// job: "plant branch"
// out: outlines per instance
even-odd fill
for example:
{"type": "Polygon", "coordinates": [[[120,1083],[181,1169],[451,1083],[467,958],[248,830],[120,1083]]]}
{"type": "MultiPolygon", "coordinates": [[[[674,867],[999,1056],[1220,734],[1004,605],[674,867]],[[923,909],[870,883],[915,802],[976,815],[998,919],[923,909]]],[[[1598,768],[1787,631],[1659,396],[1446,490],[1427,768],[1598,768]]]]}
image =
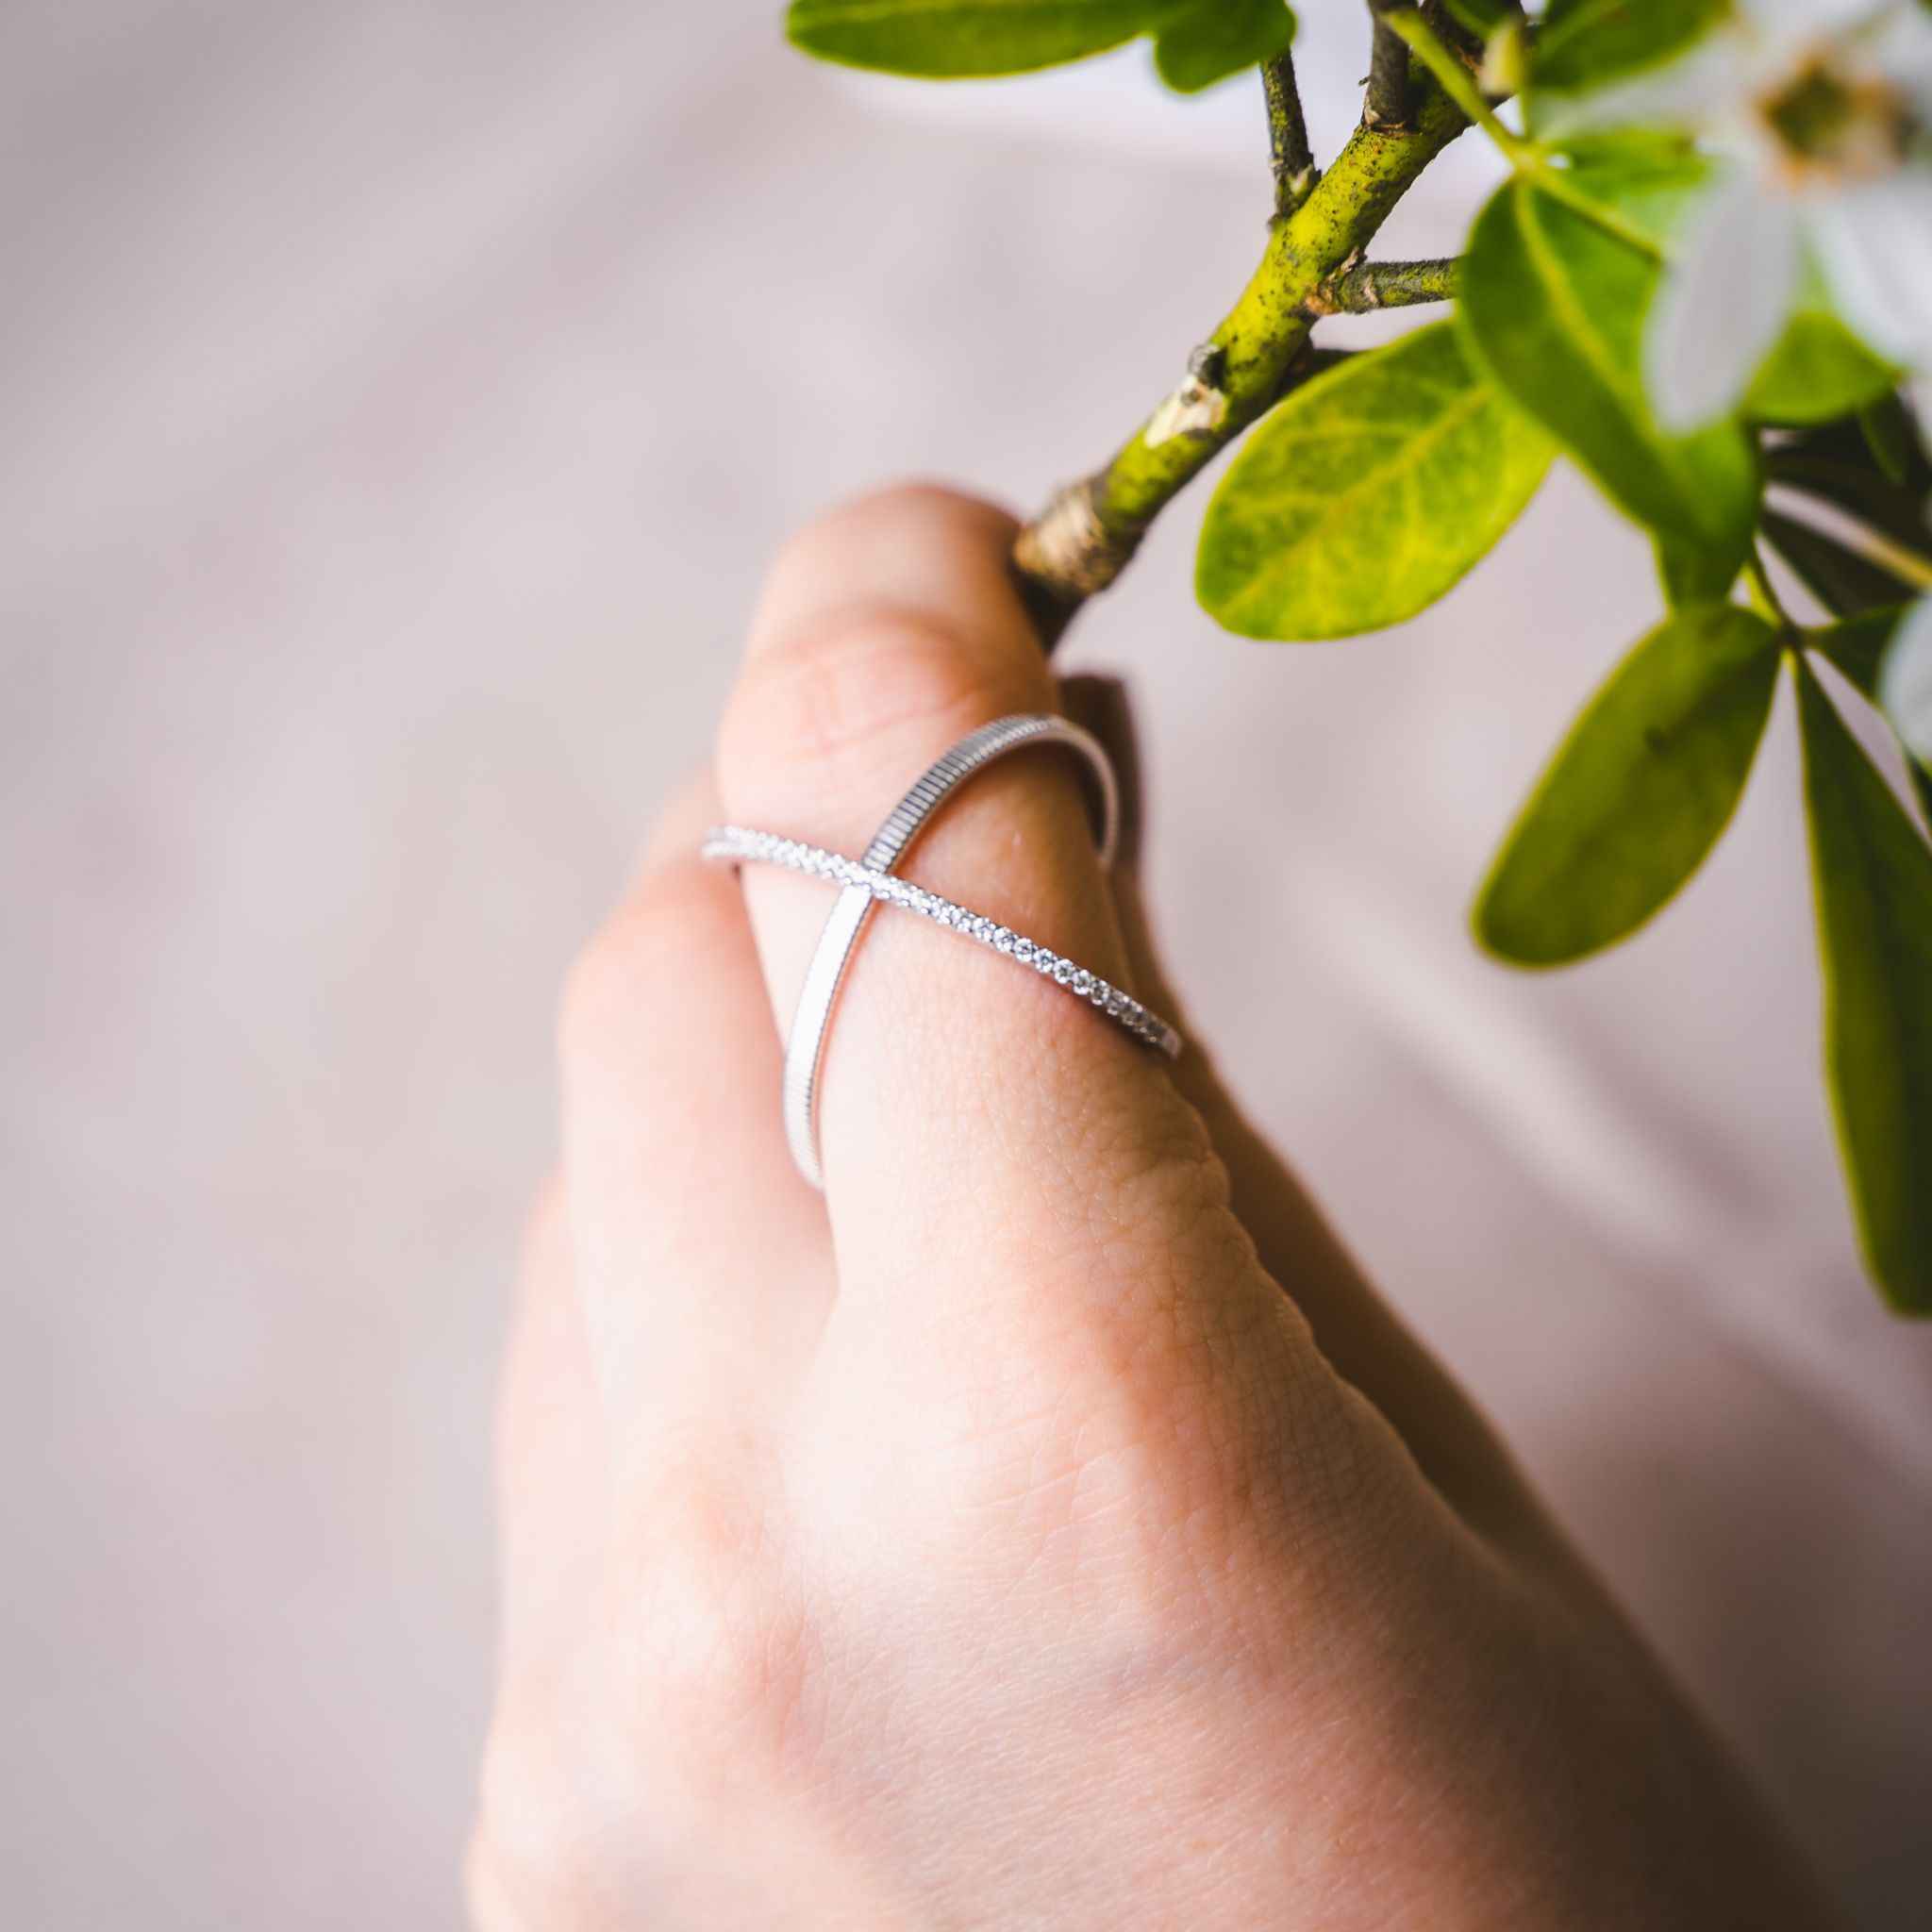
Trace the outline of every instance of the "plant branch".
{"type": "Polygon", "coordinates": [[[1262,65],[1261,72],[1270,133],[1271,161],[1274,184],[1274,214],[1277,221],[1289,217],[1306,200],[1318,178],[1291,53],[1286,51],[1262,65]]]}
{"type": "Polygon", "coordinates": [[[1535,151],[1502,124],[1483,95],[1466,63],[1439,36],[1410,0],[1394,0],[1376,14],[1378,28],[1385,26],[1423,61],[1438,83],[1469,119],[1480,127],[1514,165],[1523,168],[1534,158],[1535,151]]]}
{"type": "Polygon", "coordinates": [[[1360,125],[1298,208],[1274,223],[1260,263],[1227,316],[1191,358],[1184,379],[1101,469],[1061,491],[1016,540],[1013,556],[1018,580],[1049,647],[1084,600],[1118,576],[1158,514],[1200,471],[1299,377],[1312,320],[1307,306],[1329,279],[1359,258],[1394,205],[1439,153],[1468,125],[1461,110],[1437,87],[1421,94],[1411,129],[1360,125]]]}
{"type": "Polygon", "coordinates": [[[1368,125],[1388,127],[1407,125],[1409,112],[1409,49],[1384,16],[1411,4],[1411,0],[1368,0],[1374,18],[1370,72],[1366,85],[1363,118],[1368,125]]]}
{"type": "Polygon", "coordinates": [[[1661,256],[1657,242],[1614,208],[1579,189],[1567,171],[1551,166],[1543,149],[1511,131],[1498,118],[1459,53],[1448,46],[1410,0],[1398,0],[1386,15],[1391,28],[1410,47],[1465,115],[1484,131],[1516,172],[1603,229],[1655,260],[1661,256]]]}
{"type": "Polygon", "coordinates": [[[1460,258],[1450,258],[1412,261],[1356,262],[1330,275],[1307,300],[1304,307],[1312,317],[1342,313],[1356,313],[1450,300],[1456,294],[1460,258]]]}

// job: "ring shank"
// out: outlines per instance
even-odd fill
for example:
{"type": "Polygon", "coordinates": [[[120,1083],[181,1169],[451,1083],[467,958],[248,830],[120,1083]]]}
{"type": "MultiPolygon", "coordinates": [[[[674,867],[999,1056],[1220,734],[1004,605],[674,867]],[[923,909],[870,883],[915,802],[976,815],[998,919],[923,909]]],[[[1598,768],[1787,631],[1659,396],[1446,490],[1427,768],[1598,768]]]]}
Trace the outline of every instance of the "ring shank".
{"type": "MultiPolygon", "coordinates": [[[[860,863],[874,872],[893,873],[942,803],[972,776],[1013,752],[1038,744],[1056,745],[1075,753],[1091,781],[1097,846],[1103,866],[1111,865],[1119,826],[1119,792],[1111,763],[1100,742],[1078,725],[1050,714],[1017,714],[996,720],[961,739],[923,773],[888,816],[864,850],[860,863]]],[[[874,896],[861,887],[842,887],[809,961],[787,1042],[783,1079],[783,1115],[788,1143],[800,1173],[814,1188],[823,1189],[817,1119],[823,1067],[831,1019],[860,935],[874,908],[874,896]]]]}

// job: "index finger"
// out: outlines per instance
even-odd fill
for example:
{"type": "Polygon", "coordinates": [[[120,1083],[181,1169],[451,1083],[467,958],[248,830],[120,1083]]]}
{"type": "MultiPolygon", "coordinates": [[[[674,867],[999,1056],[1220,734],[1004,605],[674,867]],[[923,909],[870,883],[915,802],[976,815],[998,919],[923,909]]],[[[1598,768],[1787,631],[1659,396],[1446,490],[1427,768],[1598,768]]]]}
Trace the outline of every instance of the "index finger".
{"type": "MultiPolygon", "coordinates": [[[[1163,1241],[1222,1186],[1201,1122],[1177,1095],[1161,1060],[1069,992],[989,950],[885,907],[867,930],[836,1013],[825,1058],[820,1134],[843,1295],[876,1281],[900,1293],[909,1255],[942,1283],[958,1267],[1024,1295],[1057,1256],[1090,1253],[1158,1225],[1163,1241]]],[[[719,786],[733,822],[856,855],[913,777],[965,733],[1008,713],[1055,709],[1055,683],[1008,571],[1013,523],[991,506],[927,488],[891,491],[836,511],[792,542],[774,568],[719,743],[719,786]]],[[[1072,758],[1041,748],[985,771],[945,804],[908,868],[916,880],[1132,991],[1130,969],[1072,758]]],[[[785,1027],[831,898],[822,882],[753,867],[744,887],[775,1016],[785,1027]]]]}

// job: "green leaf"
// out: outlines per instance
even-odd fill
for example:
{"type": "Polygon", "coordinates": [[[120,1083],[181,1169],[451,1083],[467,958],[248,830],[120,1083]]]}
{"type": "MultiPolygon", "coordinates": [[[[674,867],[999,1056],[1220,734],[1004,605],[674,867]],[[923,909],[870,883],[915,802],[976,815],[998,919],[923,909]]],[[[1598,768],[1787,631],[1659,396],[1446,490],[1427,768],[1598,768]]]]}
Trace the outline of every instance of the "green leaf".
{"type": "Polygon", "coordinates": [[[1289,394],[1253,432],[1222,480],[1206,515],[1198,556],[1196,585],[1200,602],[1223,625],[1244,636],[1274,640],[1316,640],[1345,636],[1404,621],[1447,591],[1487,552],[1528,503],[1555,455],[1549,439],[1469,364],[1453,324],[1445,321],[1417,330],[1380,349],[1357,355],[1289,394]]]}
{"type": "Polygon", "coordinates": [[[1896,488],[1906,487],[1911,475],[1914,456],[1918,454],[1912,421],[1894,389],[1860,407],[1857,421],[1867,448],[1884,479],[1896,488]]]}
{"type": "Polygon", "coordinates": [[[1909,547],[1925,548],[1932,530],[1927,519],[1927,500],[1932,491],[1932,467],[1910,413],[1902,408],[1886,412],[1892,418],[1888,435],[1890,470],[1876,460],[1861,421],[1842,420],[1806,428],[1779,440],[1768,452],[1766,467],[1769,480],[1789,483],[1836,505],[1909,547]]]}
{"type": "Polygon", "coordinates": [[[1712,552],[1711,577],[1740,563],[1750,542],[1758,484],[1754,448],[1740,424],[1724,420],[1685,437],[1666,435],[1651,415],[1641,371],[1641,330],[1661,273],[1657,259],[1529,182],[1516,178],[1498,191],[1475,221],[1464,267],[1457,312],[1473,353],[1512,396],[1558,438],[1621,508],[1679,546],[1712,552]]]}
{"type": "Polygon", "coordinates": [[[1536,93],[1574,93],[1660,65],[1681,55],[1729,11],[1727,0],[1549,0],[1536,42],[1530,82],[1536,93]]]}
{"type": "Polygon", "coordinates": [[[1686,217],[1712,179],[1711,159],[1687,144],[1681,136],[1648,131],[1599,137],[1572,145],[1567,179],[1578,191],[1613,212],[1650,240],[1660,252],[1668,252],[1686,217]]]}
{"type": "Polygon", "coordinates": [[[1182,92],[1194,92],[1284,52],[1290,45],[1295,33],[1296,18],[1281,0],[1202,0],[1159,29],[1154,49],[1157,71],[1167,85],[1182,92]]]}
{"type": "MultiPolygon", "coordinates": [[[[1913,607],[1907,603],[1862,613],[1807,634],[1807,643],[1828,661],[1885,717],[1879,695],[1879,669],[1886,650],[1902,622],[1913,607]]],[[[1932,827],[1932,771],[1899,739],[1911,787],[1928,824],[1932,827]]],[[[1892,725],[1894,738],[1899,738],[1896,725],[1892,725]]]]}
{"type": "Polygon", "coordinates": [[[1761,524],[1767,540],[1817,600],[1835,616],[1845,617],[1895,604],[1909,595],[1912,586],[1903,577],[1847,547],[1834,537],[1777,512],[1766,510],[1761,524]]]}
{"type": "Polygon", "coordinates": [[[1657,534],[1654,543],[1659,576],[1673,608],[1702,602],[1723,601],[1737,578],[1739,565],[1730,556],[1682,543],[1668,534],[1657,534]]]}
{"type": "MultiPolygon", "coordinates": [[[[1814,274],[1795,313],[1755,377],[1747,398],[1746,413],[1760,421],[1795,426],[1821,424],[1850,412],[1891,391],[1897,373],[1867,350],[1824,306],[1824,291],[1814,274]]],[[[1667,257],[1674,256],[1683,222],[1711,181],[1714,171],[1709,158],[1685,145],[1680,137],[1607,142],[1597,137],[1574,146],[1565,176],[1572,185],[1648,238],[1667,257]]]]}
{"type": "Polygon", "coordinates": [[[1710,604],[1677,611],[1637,643],[1576,721],[1519,814],[1478,896],[1473,919],[1478,938],[1495,954],[1521,965],[1550,966],[1582,958],[1627,936],[1669,900],[1701,863],[1734,811],[1768,715],[1780,659],[1776,632],[1755,613],[1735,606],[1710,604]]]}
{"type": "Polygon", "coordinates": [[[1446,9],[1460,26],[1478,40],[1484,40],[1498,27],[1520,17],[1510,0],[1443,0],[1446,9]]]}
{"type": "Polygon", "coordinates": [[[1897,373],[1874,356],[1833,316],[1821,310],[1805,308],[1796,312],[1753,380],[1746,396],[1746,413],[1762,422],[1800,425],[1823,423],[1857,410],[1891,391],[1897,373]]]}
{"type": "Polygon", "coordinates": [[[1814,887],[1824,991],[1824,1024],[1827,1080],[1854,1211],[1868,1267],[1891,1305],[1904,1313],[1932,1313],[1932,855],[1808,670],[1800,672],[1799,695],[1814,887]]]}
{"type": "Polygon", "coordinates": [[[1807,633],[1806,642],[1833,664],[1862,695],[1875,704],[1878,669],[1885,648],[1911,606],[1902,603],[1858,615],[1807,633]]]}
{"type": "Polygon", "coordinates": [[[1096,55],[1157,26],[1179,9],[1177,0],[792,0],[786,23],[792,42],[814,56],[842,63],[910,75],[941,78],[988,76],[1029,71],[1096,55]]]}

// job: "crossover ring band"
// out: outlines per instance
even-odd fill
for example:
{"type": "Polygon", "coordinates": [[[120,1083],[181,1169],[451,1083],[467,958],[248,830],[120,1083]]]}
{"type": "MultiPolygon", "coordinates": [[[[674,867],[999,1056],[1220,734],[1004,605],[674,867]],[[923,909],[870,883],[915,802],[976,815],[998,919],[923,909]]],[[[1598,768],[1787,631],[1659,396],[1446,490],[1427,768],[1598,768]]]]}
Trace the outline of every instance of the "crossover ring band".
{"type": "MultiPolygon", "coordinates": [[[[924,771],[889,814],[861,854],[860,864],[887,874],[895,872],[942,803],[972,776],[1017,750],[1042,744],[1064,747],[1078,757],[1091,782],[1096,841],[1103,867],[1111,864],[1119,823],[1118,791],[1110,760],[1099,741],[1082,728],[1050,714],[1015,714],[1001,718],[961,738],[924,771]]],[[[786,1046],[781,1103],[788,1142],[799,1171],[814,1187],[823,1187],[817,1119],[821,1075],[832,1015],[846,974],[876,895],[855,887],[841,891],[818,941],[802,987],[786,1046]]]]}
{"type": "MultiPolygon", "coordinates": [[[[728,827],[714,832],[704,848],[710,858],[774,863],[834,880],[843,887],[818,942],[805,980],[787,1046],[782,1107],[788,1141],[798,1169],[813,1186],[823,1186],[816,1121],[820,1077],[832,1012],[860,934],[877,898],[905,906],[994,944],[993,934],[1006,933],[1005,951],[1052,976],[1064,966],[1065,979],[1105,1011],[1117,1000],[1111,1018],[1146,1009],[1058,956],[929,893],[885,890],[886,883],[944,799],[968,778],[1010,752],[1043,742],[1074,751],[1091,783],[1098,850],[1104,865],[1111,862],[1118,826],[1118,790],[1110,762],[1097,739],[1063,719],[1042,714],[1022,714],[997,720],[961,739],[924,773],[890,814],[857,862],[794,841],[728,827]],[[960,915],[958,922],[941,916],[941,907],[960,915]]],[[[1141,1036],[1174,1053],[1162,1038],[1141,1036]]]]}
{"type": "MultiPolygon", "coordinates": [[[[939,808],[967,779],[1012,752],[1044,742],[1064,747],[1077,755],[1092,786],[1096,840],[1103,865],[1111,864],[1119,819],[1118,792],[1111,763],[1100,742],[1080,727],[1049,714],[1017,714],[998,719],[960,739],[924,771],[893,808],[861,854],[860,864],[887,874],[894,873],[939,808]]],[[[817,1118],[822,1070],[832,1015],[847,971],[874,903],[874,893],[855,887],[841,891],[822,932],[803,983],[787,1042],[782,1089],[782,1109],[788,1142],[798,1170],[815,1189],[823,1186],[817,1118]]]]}
{"type": "Polygon", "coordinates": [[[1122,990],[1060,955],[958,903],[887,873],[821,847],[744,827],[723,825],[710,828],[700,850],[707,860],[732,864],[765,863],[834,882],[848,891],[908,910],[1009,957],[1088,1002],[1141,1043],[1173,1058],[1182,1051],[1182,1038],[1174,1027],[1122,990]]]}

